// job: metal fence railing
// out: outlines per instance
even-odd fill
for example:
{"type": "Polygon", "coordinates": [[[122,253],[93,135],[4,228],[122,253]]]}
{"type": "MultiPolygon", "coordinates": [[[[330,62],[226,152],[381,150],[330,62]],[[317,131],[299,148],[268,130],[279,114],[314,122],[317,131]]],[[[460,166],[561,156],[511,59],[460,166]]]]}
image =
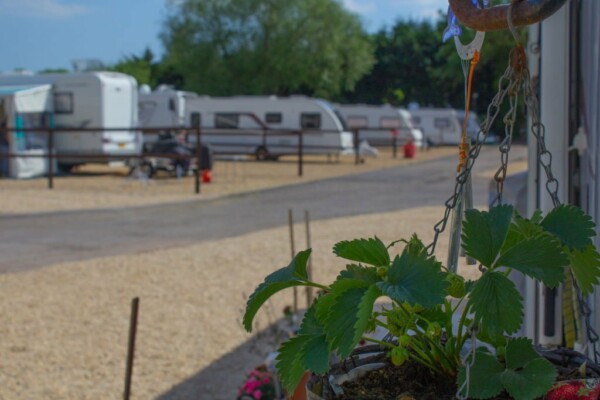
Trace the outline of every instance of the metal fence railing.
{"type": "MultiPolygon", "coordinates": [[[[243,138],[260,136],[260,142],[268,152],[269,147],[279,149],[278,155],[297,155],[298,176],[303,176],[304,172],[305,154],[337,154],[346,149],[341,145],[323,145],[307,143],[307,138],[318,135],[339,133],[339,131],[314,129],[306,130],[290,130],[280,129],[276,130],[263,128],[257,129],[200,128],[200,126],[171,126],[169,127],[139,128],[101,128],[97,127],[75,128],[58,127],[54,128],[45,127],[41,128],[0,128],[0,135],[10,132],[35,132],[47,135],[47,145],[44,153],[29,154],[18,151],[0,153],[0,159],[21,158],[45,158],[48,162],[48,170],[47,177],[49,190],[54,187],[54,178],[56,174],[54,166],[55,161],[72,159],[83,160],[98,160],[109,161],[113,160],[161,158],[191,161],[195,159],[197,166],[194,172],[194,193],[200,193],[201,181],[202,145],[206,144],[217,149],[213,154],[240,154],[239,148],[245,146],[252,146],[243,138]],[[140,149],[139,153],[115,154],[83,152],[57,152],[55,141],[57,135],[70,134],[87,134],[118,131],[139,132],[145,135],[158,134],[162,132],[171,132],[184,133],[187,145],[193,150],[192,155],[155,153],[140,149]],[[239,141],[232,141],[227,138],[237,137],[239,141]],[[221,141],[214,139],[215,134],[222,138],[221,141]],[[208,137],[212,139],[204,143],[203,137],[208,137]]],[[[352,129],[353,139],[353,148],[355,156],[355,164],[361,164],[361,156],[359,152],[359,147],[361,140],[361,131],[390,131],[390,129],[372,128],[352,129]]],[[[390,135],[390,140],[387,146],[391,146],[393,151],[393,157],[397,158],[397,148],[404,143],[404,138],[400,138],[396,135],[390,135]]]]}

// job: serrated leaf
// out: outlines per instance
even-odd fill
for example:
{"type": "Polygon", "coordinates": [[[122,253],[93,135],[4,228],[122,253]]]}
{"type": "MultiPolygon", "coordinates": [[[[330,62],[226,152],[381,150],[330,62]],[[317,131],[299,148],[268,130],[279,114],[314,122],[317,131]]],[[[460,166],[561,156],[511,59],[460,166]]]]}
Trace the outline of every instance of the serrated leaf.
{"type": "MultiPolygon", "coordinates": [[[[501,376],[505,369],[497,360],[494,356],[478,351],[475,356],[475,361],[469,372],[469,387],[462,390],[461,392],[465,397],[468,394],[468,398],[479,399],[488,399],[500,394],[503,388],[501,380],[501,376]]],[[[466,378],[466,369],[463,365],[459,370],[457,381],[458,388],[461,388],[465,382],[466,378]]]]}
{"type": "Polygon", "coordinates": [[[496,266],[501,266],[515,269],[537,280],[541,281],[548,286],[555,287],[564,280],[564,267],[568,264],[569,260],[562,250],[561,245],[554,237],[545,233],[532,237],[526,238],[517,243],[511,248],[505,250],[494,264],[496,266]]]}
{"type": "Polygon", "coordinates": [[[306,369],[302,362],[301,356],[301,352],[304,346],[312,336],[306,335],[298,335],[284,342],[279,349],[276,366],[278,373],[278,375],[284,387],[288,392],[292,393],[302,378],[306,369]]]}
{"type": "Polygon", "coordinates": [[[327,371],[329,367],[329,354],[324,328],[316,316],[315,307],[313,306],[306,311],[298,335],[285,342],[280,348],[276,365],[283,384],[287,389],[292,391],[297,386],[303,375],[305,370],[309,370],[315,373],[323,373],[327,371]]]}
{"type": "Polygon", "coordinates": [[[531,340],[527,338],[513,338],[515,339],[510,339],[506,345],[506,367],[509,369],[518,369],[523,367],[530,362],[540,357],[540,355],[535,351],[531,340]]]}
{"type": "Polygon", "coordinates": [[[323,323],[317,318],[316,307],[317,309],[317,304],[321,301],[323,297],[320,297],[305,313],[299,329],[298,334],[311,335],[320,335],[325,333],[323,323]]]}
{"type": "Polygon", "coordinates": [[[445,275],[441,270],[441,264],[432,257],[428,258],[425,253],[417,254],[412,254],[405,250],[401,257],[396,257],[388,272],[387,281],[376,283],[383,293],[399,303],[406,303],[420,305],[424,307],[429,308],[442,303],[446,295],[445,290],[450,284],[445,280],[445,275]]]}
{"type": "Polygon", "coordinates": [[[360,265],[351,264],[347,265],[346,270],[341,271],[337,279],[349,279],[362,280],[371,284],[381,280],[381,279],[377,273],[377,268],[373,267],[367,267],[360,265]]]}
{"type": "Polygon", "coordinates": [[[533,223],[536,224],[540,224],[543,219],[543,216],[541,210],[537,209],[538,210],[535,210],[532,216],[529,220],[533,223]]]}
{"type": "Polygon", "coordinates": [[[514,398],[518,400],[532,400],[544,395],[551,387],[557,375],[556,370],[549,361],[544,359],[535,351],[531,340],[526,338],[517,338],[509,340],[506,346],[506,370],[503,375],[501,380],[503,385],[509,394],[514,398]]]}
{"type": "Polygon", "coordinates": [[[484,212],[473,209],[466,210],[465,215],[465,220],[463,224],[463,233],[462,237],[464,250],[467,255],[477,260],[486,267],[491,267],[506,238],[513,214],[513,207],[504,205],[492,208],[489,212],[484,212]]]}
{"type": "Polygon", "coordinates": [[[329,367],[329,354],[328,345],[325,334],[317,336],[311,336],[306,342],[302,350],[302,358],[304,367],[314,373],[318,374],[322,374],[328,371],[329,367]]]}
{"type": "Polygon", "coordinates": [[[536,236],[544,232],[544,230],[540,225],[529,220],[523,218],[518,215],[516,215],[513,223],[511,223],[505,242],[501,250],[501,253],[510,248],[514,246],[523,240],[532,237],[536,236]]]}
{"type": "Polygon", "coordinates": [[[600,255],[593,245],[582,251],[576,250],[572,250],[569,255],[571,269],[579,287],[584,294],[589,294],[594,290],[594,286],[599,283],[600,271],[600,255]]]}
{"type": "Polygon", "coordinates": [[[306,280],[308,279],[306,269],[307,262],[311,253],[311,249],[299,252],[288,266],[280,269],[267,276],[263,282],[255,289],[254,293],[250,296],[246,306],[246,310],[243,319],[244,328],[249,332],[252,330],[252,324],[254,317],[262,305],[272,296],[276,293],[282,290],[290,287],[304,285],[306,280]]]}
{"type": "Polygon", "coordinates": [[[350,241],[344,241],[337,243],[334,247],[334,253],[340,257],[350,260],[376,266],[388,266],[390,262],[390,258],[387,248],[379,238],[375,237],[376,238],[364,239],[358,239],[350,241]]]}
{"type": "Polygon", "coordinates": [[[525,365],[520,371],[511,370],[507,370],[502,376],[501,380],[504,387],[511,397],[517,400],[531,400],[540,398],[550,390],[556,377],[556,370],[550,362],[542,358],[538,358],[525,365]]]}
{"type": "Polygon", "coordinates": [[[336,351],[341,358],[346,358],[357,345],[368,323],[373,307],[374,302],[380,294],[377,289],[369,291],[369,288],[353,288],[346,290],[335,297],[335,301],[331,308],[324,321],[327,338],[330,351],[336,351]]]}
{"type": "Polygon", "coordinates": [[[515,284],[502,274],[492,271],[488,271],[476,282],[470,295],[468,305],[473,311],[475,315],[475,319],[485,326],[491,336],[494,336],[505,332],[509,334],[517,331],[521,325],[523,316],[523,309],[522,298],[515,286],[515,284]]]}
{"type": "Polygon", "coordinates": [[[337,301],[337,297],[341,295],[344,291],[355,288],[361,288],[366,290],[366,289],[373,284],[370,281],[362,279],[356,279],[357,275],[353,274],[347,275],[342,272],[338,277],[334,283],[330,285],[328,293],[320,297],[316,305],[316,315],[319,320],[323,322],[327,320],[329,315],[332,311],[332,307],[337,301]],[[345,276],[350,276],[350,278],[345,278],[345,276]]]}
{"type": "Polygon", "coordinates": [[[591,238],[595,236],[595,225],[590,216],[586,215],[580,208],[572,205],[562,205],[555,208],[542,220],[541,225],[545,230],[558,237],[561,241],[572,249],[583,250],[593,243],[591,238]]]}

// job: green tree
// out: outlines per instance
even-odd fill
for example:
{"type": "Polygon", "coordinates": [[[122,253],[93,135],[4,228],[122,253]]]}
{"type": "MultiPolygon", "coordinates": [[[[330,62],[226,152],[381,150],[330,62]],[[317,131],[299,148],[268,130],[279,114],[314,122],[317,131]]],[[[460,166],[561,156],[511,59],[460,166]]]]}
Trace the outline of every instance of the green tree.
{"type": "Polygon", "coordinates": [[[165,60],[184,75],[186,89],[212,95],[251,94],[286,94],[301,92],[319,96],[332,97],[344,90],[352,90],[360,77],[369,70],[373,62],[371,45],[358,17],[346,11],[337,0],[184,0],[172,4],[161,37],[166,50],[165,60]]]}
{"type": "Polygon", "coordinates": [[[137,81],[139,85],[143,84],[154,85],[153,79],[155,74],[156,66],[154,62],[154,55],[150,49],[146,48],[140,57],[134,54],[124,57],[116,64],[111,68],[115,71],[124,73],[133,76],[137,81]]]}

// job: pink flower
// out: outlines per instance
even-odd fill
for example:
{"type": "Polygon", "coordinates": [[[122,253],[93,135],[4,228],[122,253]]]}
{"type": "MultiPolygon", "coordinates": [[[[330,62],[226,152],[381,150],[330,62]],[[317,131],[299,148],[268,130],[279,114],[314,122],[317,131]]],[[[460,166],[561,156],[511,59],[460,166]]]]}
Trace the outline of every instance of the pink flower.
{"type": "Polygon", "coordinates": [[[259,400],[261,398],[262,394],[263,393],[259,390],[255,390],[257,391],[254,391],[253,396],[256,400],[259,400]]]}
{"type": "Polygon", "coordinates": [[[268,378],[264,378],[262,382],[264,384],[268,384],[269,383],[269,379],[268,378]]]}

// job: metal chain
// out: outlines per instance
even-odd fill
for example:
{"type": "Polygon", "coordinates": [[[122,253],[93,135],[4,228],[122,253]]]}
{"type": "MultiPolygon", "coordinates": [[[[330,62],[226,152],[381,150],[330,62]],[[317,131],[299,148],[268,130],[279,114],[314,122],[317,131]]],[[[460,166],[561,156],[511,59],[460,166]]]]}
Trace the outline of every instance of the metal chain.
{"type": "Polygon", "coordinates": [[[490,129],[499,114],[501,104],[513,86],[515,75],[513,67],[509,64],[498,84],[499,88],[497,93],[488,107],[487,111],[486,118],[481,125],[478,133],[475,138],[475,145],[470,148],[464,168],[456,177],[455,185],[453,194],[448,198],[444,204],[446,206],[443,217],[434,226],[434,238],[431,244],[427,246],[428,254],[432,256],[435,251],[440,234],[444,232],[446,228],[450,214],[455,207],[459,198],[462,194],[465,185],[473,167],[476,159],[479,155],[483,144],[487,138],[490,129]]]}
{"type": "Polygon", "coordinates": [[[490,208],[496,205],[501,205],[502,201],[504,185],[507,173],[509,159],[509,155],[511,148],[518,106],[519,90],[522,84],[522,75],[518,74],[510,88],[509,95],[510,109],[504,116],[503,121],[505,128],[505,137],[499,146],[499,150],[501,154],[501,164],[494,176],[494,180],[496,183],[496,198],[490,202],[490,208]]]}
{"type": "MultiPolygon", "coordinates": [[[[525,70],[525,99],[530,116],[532,120],[532,133],[537,140],[538,146],[538,161],[545,171],[546,177],[546,189],[552,200],[554,207],[558,207],[561,203],[558,197],[558,182],[552,172],[552,155],[547,149],[545,143],[545,126],[540,122],[539,113],[539,103],[535,94],[528,70],[525,70]]],[[[598,343],[600,337],[592,325],[591,320],[591,310],[588,303],[577,284],[575,279],[573,279],[575,290],[580,311],[584,318],[585,325],[588,342],[592,348],[595,363],[600,363],[600,352],[598,348],[598,343]]]]}

